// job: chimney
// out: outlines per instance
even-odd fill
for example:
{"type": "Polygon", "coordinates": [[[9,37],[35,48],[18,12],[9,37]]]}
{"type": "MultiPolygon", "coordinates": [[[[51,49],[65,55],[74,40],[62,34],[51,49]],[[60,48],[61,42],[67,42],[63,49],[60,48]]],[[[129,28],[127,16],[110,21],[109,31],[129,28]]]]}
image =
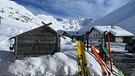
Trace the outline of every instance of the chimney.
{"type": "Polygon", "coordinates": [[[114,25],[111,25],[111,29],[115,29],[114,25]]]}

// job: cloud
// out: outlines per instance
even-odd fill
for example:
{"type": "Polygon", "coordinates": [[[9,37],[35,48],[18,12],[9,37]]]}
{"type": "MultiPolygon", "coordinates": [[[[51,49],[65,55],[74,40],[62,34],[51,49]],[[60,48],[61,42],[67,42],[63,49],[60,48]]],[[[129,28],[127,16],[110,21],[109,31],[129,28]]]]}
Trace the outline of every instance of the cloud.
{"type": "Polygon", "coordinates": [[[52,15],[56,17],[67,17],[71,18],[76,17],[91,17],[98,18],[102,17],[107,14],[113,11],[122,6],[131,0],[15,0],[13,1],[15,1],[19,3],[21,2],[19,1],[21,1],[22,6],[23,5],[27,8],[32,10],[32,12],[37,13],[35,14],[45,13],[43,14],[48,14],[52,15]],[[35,12],[34,11],[35,9],[35,12]]]}

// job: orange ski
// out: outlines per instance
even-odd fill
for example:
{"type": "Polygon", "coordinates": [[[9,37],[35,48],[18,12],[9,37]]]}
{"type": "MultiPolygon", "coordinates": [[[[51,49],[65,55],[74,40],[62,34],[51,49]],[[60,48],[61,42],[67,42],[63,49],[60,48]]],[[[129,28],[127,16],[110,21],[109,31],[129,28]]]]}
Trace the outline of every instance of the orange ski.
{"type": "Polygon", "coordinates": [[[99,55],[96,50],[95,46],[93,45],[91,45],[91,48],[97,60],[100,65],[103,72],[104,76],[112,76],[112,74],[107,67],[104,62],[99,55]]]}

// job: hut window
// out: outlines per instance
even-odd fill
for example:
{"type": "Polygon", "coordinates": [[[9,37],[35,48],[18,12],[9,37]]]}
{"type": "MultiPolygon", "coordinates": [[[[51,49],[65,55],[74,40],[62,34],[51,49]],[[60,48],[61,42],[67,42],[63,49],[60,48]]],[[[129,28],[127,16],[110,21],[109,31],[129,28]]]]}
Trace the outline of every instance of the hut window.
{"type": "Polygon", "coordinates": [[[99,34],[96,34],[96,38],[98,35],[99,34]]]}

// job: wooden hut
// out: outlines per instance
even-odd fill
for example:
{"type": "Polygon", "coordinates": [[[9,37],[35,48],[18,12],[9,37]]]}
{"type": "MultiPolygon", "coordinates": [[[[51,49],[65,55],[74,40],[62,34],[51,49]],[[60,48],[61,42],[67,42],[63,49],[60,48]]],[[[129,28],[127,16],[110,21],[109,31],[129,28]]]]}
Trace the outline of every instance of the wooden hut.
{"type": "Polygon", "coordinates": [[[49,54],[54,54],[55,52],[59,52],[60,50],[60,35],[54,30],[50,27],[49,26],[52,23],[46,24],[45,24],[42,26],[29,31],[23,33],[9,39],[15,39],[14,48],[14,57],[15,59],[20,58],[27,57],[31,57],[35,56],[33,57],[49,54]]]}

